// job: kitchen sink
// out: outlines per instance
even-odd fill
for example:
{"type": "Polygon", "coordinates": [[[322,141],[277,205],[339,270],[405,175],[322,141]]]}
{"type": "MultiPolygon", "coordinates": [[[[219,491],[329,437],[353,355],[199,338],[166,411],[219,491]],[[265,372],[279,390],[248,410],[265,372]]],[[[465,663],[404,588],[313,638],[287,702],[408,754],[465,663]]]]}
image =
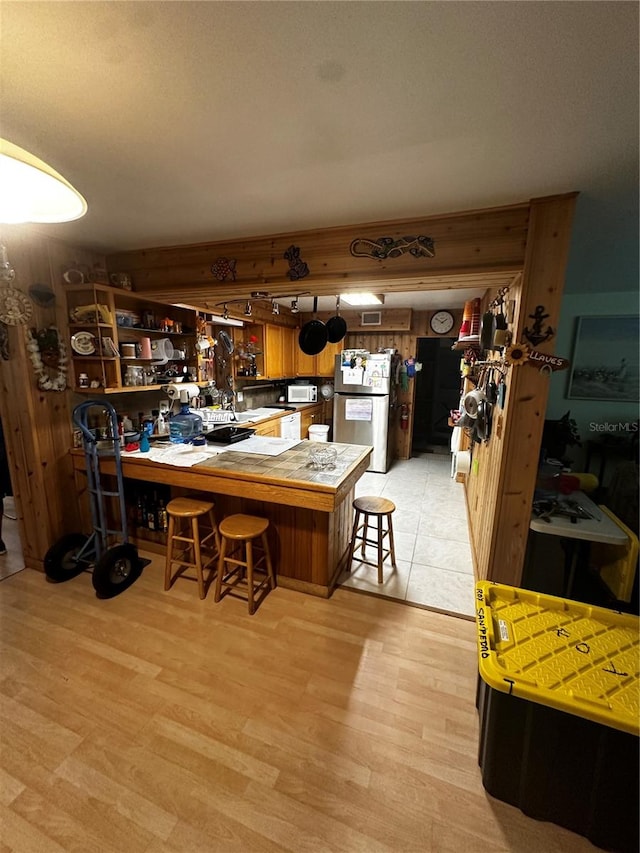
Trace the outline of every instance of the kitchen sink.
{"type": "Polygon", "coordinates": [[[258,421],[267,419],[276,415],[281,414],[282,410],[280,409],[267,407],[263,407],[243,412],[236,412],[236,422],[241,423],[254,423],[258,421]]]}

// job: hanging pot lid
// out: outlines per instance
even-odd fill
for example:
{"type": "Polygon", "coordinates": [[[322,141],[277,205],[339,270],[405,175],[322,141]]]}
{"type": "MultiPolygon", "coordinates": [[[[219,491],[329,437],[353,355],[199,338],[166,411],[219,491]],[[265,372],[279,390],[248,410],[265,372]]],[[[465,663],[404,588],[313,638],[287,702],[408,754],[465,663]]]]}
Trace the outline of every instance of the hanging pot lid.
{"type": "Polygon", "coordinates": [[[334,386],[330,383],[325,383],[320,386],[320,393],[323,399],[328,400],[334,398],[334,386]]]}

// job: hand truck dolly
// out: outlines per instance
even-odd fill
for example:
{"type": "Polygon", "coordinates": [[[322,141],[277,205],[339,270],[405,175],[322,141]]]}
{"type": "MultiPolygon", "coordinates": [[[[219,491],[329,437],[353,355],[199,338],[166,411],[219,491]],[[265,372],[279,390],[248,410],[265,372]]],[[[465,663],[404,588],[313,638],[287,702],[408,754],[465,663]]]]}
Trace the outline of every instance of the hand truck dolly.
{"type": "Polygon", "coordinates": [[[50,548],[45,556],[44,565],[47,578],[54,582],[66,581],[92,568],[92,582],[98,598],[111,598],[124,591],[136,581],[150,560],[139,557],[136,547],[128,541],[128,533],[117,415],[113,406],[105,401],[88,400],[77,405],[72,412],[73,423],[82,433],[93,530],[92,534],[73,533],[65,535],[50,548]],[[99,440],[88,425],[88,413],[96,406],[106,413],[110,427],[110,438],[99,440]],[[105,489],[100,468],[100,458],[112,455],[115,462],[116,490],[105,489]],[[112,503],[117,508],[112,513],[115,519],[111,528],[106,498],[113,499],[112,503]],[[104,450],[105,442],[110,445],[104,450]]]}

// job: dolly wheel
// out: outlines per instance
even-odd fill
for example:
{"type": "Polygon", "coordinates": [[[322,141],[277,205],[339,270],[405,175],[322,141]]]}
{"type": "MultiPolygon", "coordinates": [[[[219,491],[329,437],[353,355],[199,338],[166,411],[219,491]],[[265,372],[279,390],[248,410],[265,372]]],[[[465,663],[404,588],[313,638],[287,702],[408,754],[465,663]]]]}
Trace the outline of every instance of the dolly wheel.
{"type": "Polygon", "coordinates": [[[121,593],[134,583],[140,575],[144,564],[139,557],[135,546],[126,543],[108,549],[95,563],[92,576],[93,585],[98,598],[111,598],[121,593]]]}
{"type": "Polygon", "coordinates": [[[77,576],[87,569],[89,560],[84,559],[78,560],[77,556],[88,541],[88,536],[80,533],[72,533],[64,536],[49,549],[44,559],[44,567],[47,578],[55,582],[64,582],[77,576]]]}

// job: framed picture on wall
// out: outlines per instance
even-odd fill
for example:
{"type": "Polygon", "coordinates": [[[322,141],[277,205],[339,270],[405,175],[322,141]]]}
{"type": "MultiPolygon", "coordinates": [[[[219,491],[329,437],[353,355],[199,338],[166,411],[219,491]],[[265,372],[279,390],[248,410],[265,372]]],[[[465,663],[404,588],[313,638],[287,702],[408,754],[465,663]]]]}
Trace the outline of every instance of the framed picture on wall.
{"type": "Polygon", "coordinates": [[[639,316],[622,315],[618,316],[577,316],[573,353],[569,375],[568,398],[573,399],[627,402],[639,401],[639,316]]]}

